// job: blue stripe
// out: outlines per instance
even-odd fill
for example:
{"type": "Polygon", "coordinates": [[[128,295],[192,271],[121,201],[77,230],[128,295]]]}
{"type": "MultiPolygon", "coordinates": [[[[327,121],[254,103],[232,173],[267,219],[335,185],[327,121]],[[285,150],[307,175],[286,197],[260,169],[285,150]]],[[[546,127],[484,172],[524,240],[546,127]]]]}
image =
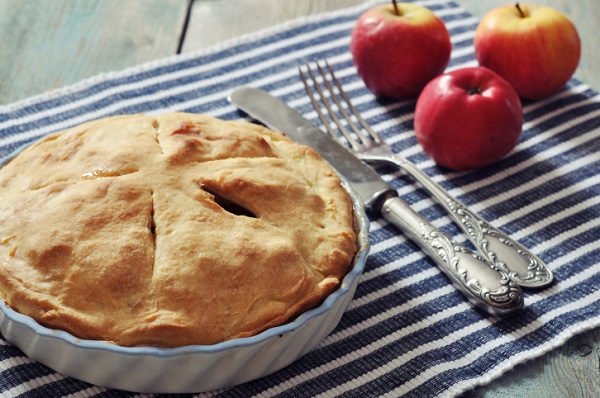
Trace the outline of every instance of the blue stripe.
{"type": "MultiPolygon", "coordinates": [[[[0,349],[0,362],[11,358],[23,357],[25,356],[23,352],[17,348],[13,346],[7,345],[9,346],[1,346],[0,349]]],[[[3,337],[0,333],[0,338],[4,338],[3,337]]]]}
{"type": "Polygon", "coordinates": [[[52,382],[32,389],[20,395],[19,398],[29,398],[50,397],[55,396],[59,391],[61,396],[75,393],[81,391],[90,387],[91,385],[75,379],[70,379],[68,383],[66,383],[62,380],[52,382]]]}

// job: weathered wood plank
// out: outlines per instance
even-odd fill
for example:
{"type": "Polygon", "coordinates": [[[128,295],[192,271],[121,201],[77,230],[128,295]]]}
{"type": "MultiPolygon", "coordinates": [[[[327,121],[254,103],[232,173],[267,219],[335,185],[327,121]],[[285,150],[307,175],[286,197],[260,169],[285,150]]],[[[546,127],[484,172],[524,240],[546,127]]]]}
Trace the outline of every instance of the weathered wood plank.
{"type": "Polygon", "coordinates": [[[55,88],[71,84],[103,72],[118,70],[176,53],[187,8],[187,0],[139,0],[115,1],[93,0],[0,0],[0,52],[5,60],[0,69],[0,104],[7,104],[55,88]]]}
{"type": "Polygon", "coordinates": [[[304,16],[335,10],[360,4],[365,0],[303,0],[299,1],[279,0],[195,0],[192,7],[189,27],[182,48],[183,52],[191,51],[202,48],[245,34],[253,32],[282,23],[286,21],[304,16]]]}

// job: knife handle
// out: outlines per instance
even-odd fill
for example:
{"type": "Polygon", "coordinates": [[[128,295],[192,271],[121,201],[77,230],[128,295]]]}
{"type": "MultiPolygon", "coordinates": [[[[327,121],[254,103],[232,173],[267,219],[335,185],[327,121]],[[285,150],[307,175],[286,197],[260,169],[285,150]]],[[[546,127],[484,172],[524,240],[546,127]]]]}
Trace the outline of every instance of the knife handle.
{"type": "Polygon", "coordinates": [[[521,289],[508,275],[508,270],[500,263],[492,263],[476,253],[457,243],[427,221],[396,196],[384,200],[381,210],[383,217],[396,226],[412,240],[422,248],[452,282],[454,286],[462,292],[470,302],[492,315],[497,315],[501,316],[513,313],[523,307],[523,293],[521,289]]]}
{"type": "Polygon", "coordinates": [[[409,161],[397,156],[372,158],[368,157],[362,159],[369,160],[387,161],[394,163],[408,173],[432,194],[439,204],[443,206],[446,211],[455,222],[467,235],[469,239],[479,252],[490,261],[504,265],[509,271],[509,277],[522,287],[531,288],[545,287],[553,282],[553,273],[540,258],[516,241],[493,226],[476,213],[472,211],[451,195],[425,173],[409,161]]]}

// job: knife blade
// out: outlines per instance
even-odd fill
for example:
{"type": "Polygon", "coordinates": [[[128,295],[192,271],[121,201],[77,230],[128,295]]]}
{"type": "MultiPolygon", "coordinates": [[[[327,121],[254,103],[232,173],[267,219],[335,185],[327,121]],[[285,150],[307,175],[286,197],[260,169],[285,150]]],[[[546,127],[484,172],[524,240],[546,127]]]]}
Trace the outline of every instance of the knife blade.
{"type": "Polygon", "coordinates": [[[426,254],[433,260],[452,283],[471,303],[492,315],[504,316],[513,313],[523,307],[523,293],[519,286],[509,278],[508,271],[490,262],[480,255],[459,244],[431,224],[399,198],[397,192],[371,167],[357,157],[348,149],[334,140],[317,126],[279,99],[262,90],[250,87],[239,87],[230,93],[229,101],[250,116],[274,130],[281,131],[298,143],[312,147],[340,174],[344,176],[362,198],[368,212],[381,215],[388,221],[397,227],[410,239],[417,243],[426,254]]]}

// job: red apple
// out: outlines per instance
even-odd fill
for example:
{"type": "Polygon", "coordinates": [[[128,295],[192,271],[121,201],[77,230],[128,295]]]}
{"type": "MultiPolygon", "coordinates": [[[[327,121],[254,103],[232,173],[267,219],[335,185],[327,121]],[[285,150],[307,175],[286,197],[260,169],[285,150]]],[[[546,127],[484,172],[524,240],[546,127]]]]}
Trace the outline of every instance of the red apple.
{"type": "Polygon", "coordinates": [[[486,14],[479,23],[474,39],[475,54],[479,64],[493,70],[509,82],[523,99],[539,99],[552,94],[562,89],[574,73],[579,63],[581,50],[580,38],[575,27],[567,17],[552,8],[539,6],[517,4],[495,8],[486,14]]]}
{"type": "Polygon", "coordinates": [[[508,82],[486,67],[473,67],[460,69],[441,75],[434,79],[426,86],[417,100],[414,121],[416,137],[426,153],[438,164],[454,170],[463,170],[474,169],[486,166],[500,159],[514,148],[521,135],[523,119],[522,106],[518,95],[508,82]]]}
{"type": "Polygon", "coordinates": [[[352,32],[350,48],[358,74],[370,90],[378,96],[409,99],[417,97],[425,85],[433,78],[442,73],[448,64],[452,47],[449,34],[442,20],[425,7],[410,3],[397,3],[381,5],[367,11],[359,17],[352,32]]]}

